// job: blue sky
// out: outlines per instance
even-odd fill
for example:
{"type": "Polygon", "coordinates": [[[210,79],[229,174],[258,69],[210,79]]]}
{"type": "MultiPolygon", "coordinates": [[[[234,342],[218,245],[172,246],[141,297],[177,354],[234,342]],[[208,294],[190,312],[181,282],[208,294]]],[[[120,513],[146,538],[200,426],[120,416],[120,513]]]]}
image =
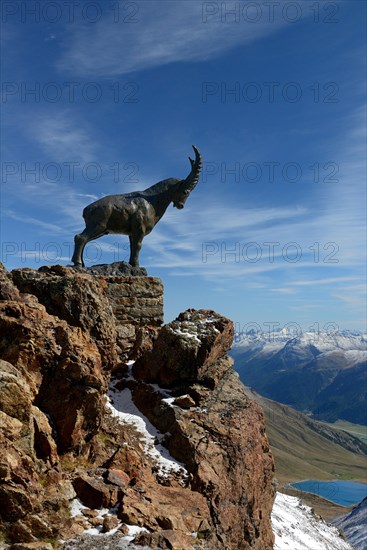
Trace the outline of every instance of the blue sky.
{"type": "MultiPolygon", "coordinates": [[[[165,287],[165,314],[167,322],[188,307],[213,309],[231,318],[240,330],[255,322],[262,329],[294,323],[306,329],[312,327],[365,329],[365,55],[366,23],[365,3],[358,0],[329,2],[205,2],[186,0],[165,0],[50,2],[3,1],[2,10],[2,140],[1,226],[2,260],[8,269],[57,263],[70,264],[74,235],[83,229],[82,210],[87,204],[105,195],[143,189],[166,177],[187,177],[192,143],[200,149],[204,162],[202,178],[181,212],[170,206],[164,217],[144,241],[140,259],[150,275],[162,277],[165,287]]],[[[87,265],[128,259],[127,237],[113,235],[91,243],[86,251],[87,265]]]]}

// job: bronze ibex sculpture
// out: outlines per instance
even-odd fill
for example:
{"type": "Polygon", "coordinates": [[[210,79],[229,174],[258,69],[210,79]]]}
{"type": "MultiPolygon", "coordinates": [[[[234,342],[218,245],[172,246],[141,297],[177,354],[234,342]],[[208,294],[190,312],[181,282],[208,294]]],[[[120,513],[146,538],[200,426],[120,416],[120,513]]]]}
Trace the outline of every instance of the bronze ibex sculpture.
{"type": "Polygon", "coordinates": [[[163,180],[143,191],[139,191],[123,194],[106,196],[87,206],[83,212],[86,227],[82,233],[75,236],[75,247],[72,261],[76,267],[84,267],[83,256],[83,250],[88,242],[108,234],[124,234],[129,236],[130,244],[130,257],[129,262],[132,266],[139,267],[139,255],[143,238],[152,231],[154,227],[164,214],[171,201],[176,208],[182,209],[189,195],[198,182],[202,165],[201,154],[194,145],[195,161],[189,157],[192,170],[185,180],[181,180],[173,178],[163,180]]]}

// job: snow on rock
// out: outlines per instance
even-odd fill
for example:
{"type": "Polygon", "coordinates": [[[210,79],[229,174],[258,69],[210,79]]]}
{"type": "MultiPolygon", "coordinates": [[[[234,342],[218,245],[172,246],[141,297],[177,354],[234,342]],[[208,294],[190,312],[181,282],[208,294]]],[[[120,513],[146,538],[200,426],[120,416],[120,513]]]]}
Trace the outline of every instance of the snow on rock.
{"type": "MultiPolygon", "coordinates": [[[[121,535],[121,539],[125,541],[130,542],[134,539],[136,535],[142,532],[149,532],[145,528],[134,525],[127,525],[120,521],[114,528],[104,533],[103,530],[102,525],[85,529],[83,535],[106,537],[110,537],[118,532],[122,525],[126,525],[128,531],[126,535],[121,535]]],[[[70,504],[70,517],[76,517],[81,515],[83,510],[92,510],[84,505],[82,503],[78,498],[74,498],[70,504]]],[[[101,519],[108,515],[116,516],[118,511],[118,505],[111,509],[105,508],[100,509],[95,517],[101,519]]]]}
{"type": "Polygon", "coordinates": [[[342,529],[347,538],[356,550],[365,550],[367,547],[367,497],[348,514],[333,520],[333,524],[342,529]]]}
{"type": "Polygon", "coordinates": [[[140,434],[147,455],[154,460],[158,467],[158,476],[162,478],[167,478],[171,474],[178,474],[184,479],[188,479],[188,473],[184,465],[173,458],[170,454],[167,448],[159,443],[165,437],[150,422],[141,412],[136,406],[132,400],[131,391],[127,388],[121,391],[117,391],[111,384],[108,394],[107,408],[111,411],[112,415],[117,418],[121,424],[128,424],[134,427],[140,434]]]}
{"type": "Polygon", "coordinates": [[[271,519],[275,538],[274,550],[353,550],[353,547],[341,537],[338,529],[325,523],[322,519],[315,515],[310,507],[304,504],[299,498],[286,495],[281,493],[277,493],[273,508],[271,519]]]}
{"type": "Polygon", "coordinates": [[[208,334],[208,327],[212,331],[219,334],[221,332],[216,328],[215,324],[218,320],[217,316],[213,315],[208,312],[207,316],[203,318],[196,319],[195,322],[191,321],[192,316],[186,311],[186,319],[180,321],[180,327],[171,328],[172,332],[179,335],[184,337],[193,339],[201,345],[201,340],[199,336],[208,334]]]}
{"type": "Polygon", "coordinates": [[[175,332],[174,333],[187,338],[191,338],[193,339],[200,344],[201,342],[199,338],[194,334],[191,332],[187,331],[183,331],[177,328],[171,331],[175,332]]]}
{"type": "Polygon", "coordinates": [[[71,517],[75,517],[81,514],[83,509],[84,510],[89,509],[87,506],[83,505],[79,498],[74,498],[70,503],[70,513],[71,517]]]}

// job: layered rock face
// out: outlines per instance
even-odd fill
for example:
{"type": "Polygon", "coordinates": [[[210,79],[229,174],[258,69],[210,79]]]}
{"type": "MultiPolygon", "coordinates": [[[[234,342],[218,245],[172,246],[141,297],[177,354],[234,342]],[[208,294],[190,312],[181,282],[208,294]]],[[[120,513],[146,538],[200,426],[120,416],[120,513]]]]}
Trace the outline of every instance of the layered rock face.
{"type": "MultiPolygon", "coordinates": [[[[101,269],[76,271],[72,268],[60,266],[42,267],[37,271],[30,269],[17,269],[12,272],[13,280],[20,292],[34,294],[46,308],[48,313],[64,319],[69,325],[79,327],[84,331],[89,332],[101,352],[102,360],[107,370],[115,363],[117,351],[121,357],[127,359],[132,355],[139,353],[139,348],[150,339],[156,328],[161,326],[163,321],[163,287],[160,279],[151,277],[110,275],[110,269],[101,269]],[[91,275],[89,271],[96,271],[98,276],[91,275]]],[[[111,271],[119,274],[117,269],[111,271]]]]}
{"type": "Polygon", "coordinates": [[[273,463],[265,431],[261,408],[246,398],[243,388],[232,368],[233,361],[225,355],[233,341],[233,322],[211,311],[203,310],[188,310],[162,329],[151,351],[142,356],[134,365],[133,372],[139,382],[131,383],[134,400],[153,423],[164,433],[169,433],[166,443],[172,456],[185,464],[190,474],[191,488],[206,497],[210,513],[210,532],[215,534],[219,544],[218,548],[272,548],[272,535],[268,520],[273,501],[271,487],[273,472],[273,463]],[[152,384],[158,384],[171,390],[172,398],[167,400],[152,384]]]}
{"type": "Polygon", "coordinates": [[[246,396],[226,354],[232,342],[233,323],[212,311],[188,310],[162,329],[163,289],[160,280],[142,276],[96,275],[58,266],[37,270],[21,269],[8,273],[1,265],[0,276],[0,529],[8,547],[51,548],[61,539],[73,538],[92,525],[107,533],[113,527],[122,538],[135,525],[143,531],[135,536],[135,544],[174,549],[246,549],[271,550],[273,543],[270,516],[274,496],[273,466],[260,407],[246,396]],[[159,435],[149,443],[128,419],[132,406],[142,422],[147,416],[159,435]],[[160,453],[165,447],[180,466],[164,470],[160,453]],[[70,514],[70,505],[77,495],[84,506],[83,514],[70,514]],[[112,511],[100,519],[94,509],[107,508],[112,511]],[[110,403],[120,403],[118,414],[110,403]],[[127,360],[136,359],[132,369],[127,360]]]}

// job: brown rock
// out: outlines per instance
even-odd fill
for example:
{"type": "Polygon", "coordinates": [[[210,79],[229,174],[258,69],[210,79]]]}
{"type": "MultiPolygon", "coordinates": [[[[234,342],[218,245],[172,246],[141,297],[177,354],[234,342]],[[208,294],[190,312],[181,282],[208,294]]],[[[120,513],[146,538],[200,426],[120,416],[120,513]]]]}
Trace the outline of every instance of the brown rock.
{"type": "Polygon", "coordinates": [[[103,521],[105,521],[100,517],[92,517],[94,518],[89,518],[89,524],[94,527],[99,527],[103,525],[103,521]]]}
{"type": "Polygon", "coordinates": [[[70,326],[79,327],[84,333],[88,333],[95,341],[101,353],[104,366],[109,369],[117,359],[115,349],[116,333],[113,313],[109,302],[106,298],[106,285],[100,277],[96,278],[92,276],[76,272],[73,268],[61,266],[44,266],[37,271],[30,269],[16,269],[12,271],[13,282],[21,292],[35,295],[41,303],[45,306],[48,313],[66,321],[70,326]]]}
{"type": "Polygon", "coordinates": [[[23,426],[22,422],[13,417],[8,415],[0,410],[0,432],[2,432],[2,437],[6,438],[12,441],[19,439],[23,426]]]}
{"type": "Polygon", "coordinates": [[[200,524],[198,530],[198,534],[200,537],[201,538],[209,538],[212,532],[212,528],[211,527],[206,519],[204,519],[200,524]]]}
{"type": "Polygon", "coordinates": [[[66,540],[74,538],[78,536],[82,535],[85,530],[85,526],[80,524],[76,522],[74,518],[71,518],[62,525],[60,529],[59,530],[59,537],[66,540]]]}
{"type": "Polygon", "coordinates": [[[120,487],[127,487],[130,481],[130,479],[128,475],[123,471],[118,469],[109,469],[107,474],[107,478],[106,478],[109,483],[116,485],[120,487]]]}
{"type": "Polygon", "coordinates": [[[105,533],[110,531],[116,527],[120,523],[117,517],[108,515],[104,517],[103,521],[103,525],[102,532],[104,532],[105,533]]]}
{"type": "MultiPolygon", "coordinates": [[[[98,429],[103,415],[103,401],[102,396],[107,383],[102,375],[100,355],[94,343],[78,328],[68,327],[65,322],[47,314],[44,307],[37,303],[31,305],[20,302],[5,302],[0,302],[0,330],[4,336],[0,342],[0,355],[8,362],[0,364],[2,380],[6,388],[1,394],[1,410],[25,422],[30,420],[31,412],[31,402],[37,394],[38,408],[49,415],[57,432],[59,450],[78,449],[86,437],[90,438],[98,429]]],[[[40,452],[50,452],[53,456],[51,432],[48,428],[48,434],[39,432],[38,444],[44,447],[40,452]]]]}
{"type": "Polygon", "coordinates": [[[176,320],[163,327],[153,345],[153,349],[137,360],[133,368],[134,376],[147,382],[154,382],[166,387],[177,385],[183,382],[187,383],[200,381],[212,388],[217,384],[224,372],[230,368],[232,363],[224,358],[221,364],[221,368],[216,367],[212,368],[218,359],[223,358],[231,346],[233,339],[234,330],[232,321],[209,310],[201,310],[197,311],[190,309],[178,316],[176,320]]]}
{"type": "MultiPolygon", "coordinates": [[[[178,407],[171,407],[162,401],[163,394],[141,381],[132,386],[133,400],[161,433],[170,433],[166,443],[173,457],[186,465],[191,477],[191,489],[205,496],[210,510],[210,518],[203,517],[199,525],[190,526],[189,532],[199,531],[206,540],[206,549],[232,547],[240,550],[270,550],[274,544],[270,516],[275,492],[273,484],[274,465],[265,431],[264,419],[260,407],[248,398],[238,377],[231,369],[232,361],[224,355],[229,346],[231,330],[224,320],[213,327],[215,314],[200,311],[197,315],[190,311],[177,318],[185,320],[179,325],[173,323],[163,328],[151,352],[144,355],[137,363],[136,371],[139,376],[144,377],[144,365],[147,369],[147,379],[165,385],[178,386],[181,393],[186,392],[200,408],[186,410],[178,407]],[[197,331],[190,326],[198,323],[197,331]],[[185,335],[185,329],[190,330],[190,336],[185,335]],[[210,326],[201,332],[203,326],[210,326]]],[[[156,514],[155,519],[160,526],[167,529],[170,523],[164,524],[156,514]]],[[[184,531],[183,525],[172,523],[174,530],[184,531]]],[[[173,510],[170,515],[160,514],[160,518],[172,520],[173,510]]],[[[157,530],[152,523],[150,527],[157,530]]]]}
{"type": "Polygon", "coordinates": [[[152,349],[154,342],[157,339],[160,329],[159,327],[149,326],[136,327],[136,333],[133,352],[132,353],[132,358],[135,359],[139,358],[142,355],[152,349]]]}
{"type": "Polygon", "coordinates": [[[12,528],[9,534],[9,539],[13,542],[33,542],[37,541],[36,537],[33,534],[30,527],[21,519],[19,519],[12,523],[12,528]]]}
{"type": "MultiPolygon", "coordinates": [[[[2,450],[0,457],[0,470],[2,482],[10,482],[14,488],[18,483],[21,489],[26,488],[38,477],[34,470],[35,466],[34,461],[34,456],[28,456],[24,453],[28,450],[29,446],[24,444],[23,438],[22,438],[14,443],[9,440],[3,441],[2,450]]],[[[29,488],[36,492],[34,486],[29,488]]],[[[0,484],[0,494],[3,487],[0,484]]]]}
{"type": "Polygon", "coordinates": [[[0,359],[0,410],[12,417],[17,419],[23,423],[28,423],[30,419],[32,398],[28,385],[25,380],[20,374],[17,368],[8,362],[4,361],[0,359]]]}
{"type": "Polygon", "coordinates": [[[34,445],[37,456],[40,458],[49,460],[51,465],[56,464],[58,461],[57,447],[52,435],[52,430],[45,414],[36,406],[32,406],[32,413],[34,425],[34,445]]]}
{"type": "Polygon", "coordinates": [[[97,345],[102,357],[103,366],[107,370],[111,370],[116,362],[118,352],[126,359],[139,354],[139,341],[137,346],[134,340],[142,338],[141,346],[148,347],[151,340],[150,333],[143,326],[159,327],[163,321],[163,287],[160,279],[142,276],[122,276],[94,275],[89,271],[78,271],[73,268],[55,265],[42,267],[37,271],[25,268],[13,270],[12,275],[13,282],[21,292],[35,295],[46,308],[47,312],[67,321],[69,325],[80,327],[84,332],[88,332],[97,345]]]}
{"type": "Polygon", "coordinates": [[[163,286],[160,279],[149,277],[109,277],[105,279],[107,286],[107,295],[114,312],[117,335],[116,341],[122,358],[129,359],[139,357],[143,350],[151,348],[153,340],[156,336],[156,332],[163,322],[163,286]]]}
{"type": "Polygon", "coordinates": [[[14,542],[34,542],[39,537],[53,537],[67,520],[68,500],[74,497],[75,493],[69,481],[64,479],[57,469],[59,461],[54,435],[57,440],[60,452],[70,449],[78,452],[98,430],[104,414],[104,392],[107,384],[102,372],[100,353],[88,334],[47,313],[44,306],[32,295],[21,295],[19,300],[4,300],[0,302],[0,408],[2,422],[0,448],[0,473],[2,480],[0,487],[0,505],[5,535],[14,542]],[[32,405],[37,398],[37,406],[32,405]]]}
{"type": "Polygon", "coordinates": [[[26,516],[23,521],[31,531],[32,535],[40,539],[45,538],[49,538],[53,536],[53,531],[49,524],[42,518],[36,514],[32,514],[26,516]]]}
{"type": "Polygon", "coordinates": [[[62,475],[58,472],[54,476],[54,471],[51,470],[48,474],[46,478],[49,485],[45,489],[45,495],[47,500],[66,501],[70,501],[76,497],[76,493],[70,480],[66,479],[62,479],[62,475]]]}
{"type": "Polygon", "coordinates": [[[26,489],[20,486],[16,486],[5,483],[0,486],[0,503],[1,517],[6,521],[14,521],[20,518],[24,518],[33,508],[32,501],[26,489]]]}
{"type": "Polygon", "coordinates": [[[273,478],[274,465],[265,433],[265,426],[262,412],[256,403],[247,399],[241,384],[233,372],[228,372],[223,378],[208,401],[201,404],[203,413],[182,412],[179,416],[174,409],[178,429],[171,431],[173,436],[169,444],[171,452],[178,459],[185,457],[191,452],[189,459],[190,469],[193,475],[192,488],[207,496],[211,503],[211,515],[216,527],[217,534],[226,540],[228,544],[240,549],[254,549],[263,550],[272,548],[273,538],[270,517],[274,497],[273,478]]]}
{"type": "Polygon", "coordinates": [[[174,405],[181,407],[183,409],[188,409],[197,405],[190,395],[186,394],[175,398],[174,403],[174,405]]]}
{"type": "Polygon", "coordinates": [[[89,519],[85,517],[82,515],[78,515],[73,518],[73,519],[75,523],[83,527],[83,529],[87,529],[91,528],[90,517],[89,519]]]}
{"type": "Polygon", "coordinates": [[[125,535],[127,535],[129,533],[129,529],[127,525],[125,524],[123,524],[119,527],[118,531],[125,535]]]}
{"type": "Polygon", "coordinates": [[[23,543],[17,543],[12,545],[11,550],[53,550],[52,544],[51,543],[36,541],[37,542],[23,543]]]}
{"type": "Polygon", "coordinates": [[[95,510],[91,509],[83,509],[81,512],[82,514],[88,518],[93,518],[97,516],[98,514],[99,513],[95,510]]]}
{"type": "Polygon", "coordinates": [[[79,499],[81,500],[84,505],[90,508],[99,508],[111,506],[111,494],[107,486],[102,481],[90,476],[86,474],[82,474],[73,481],[73,486],[79,499]]]}
{"type": "Polygon", "coordinates": [[[161,549],[180,550],[195,550],[197,547],[197,540],[188,534],[178,532],[171,530],[163,530],[163,531],[151,533],[140,533],[133,541],[134,544],[141,546],[157,547],[161,549]]]}
{"type": "Polygon", "coordinates": [[[20,294],[18,290],[14,285],[10,273],[6,269],[0,261],[0,300],[20,300],[20,294]]]}
{"type": "Polygon", "coordinates": [[[183,532],[195,532],[204,518],[210,523],[210,513],[207,501],[199,492],[194,492],[177,487],[164,486],[146,482],[143,492],[137,490],[136,486],[128,488],[122,496],[121,505],[118,516],[123,522],[133,525],[143,525],[154,530],[163,526],[183,532]]]}

